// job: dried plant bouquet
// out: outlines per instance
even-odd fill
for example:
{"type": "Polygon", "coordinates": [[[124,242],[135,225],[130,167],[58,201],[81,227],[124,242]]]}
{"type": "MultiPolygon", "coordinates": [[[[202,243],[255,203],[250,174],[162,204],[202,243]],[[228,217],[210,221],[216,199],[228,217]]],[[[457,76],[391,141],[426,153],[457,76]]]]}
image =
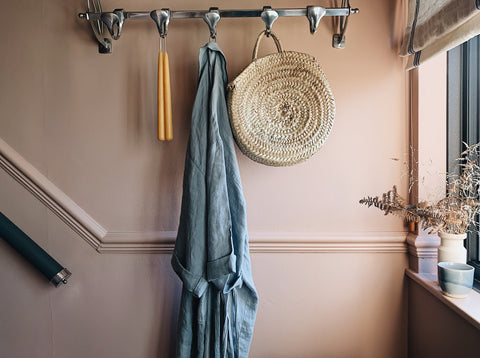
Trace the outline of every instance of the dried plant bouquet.
{"type": "Polygon", "coordinates": [[[480,143],[470,146],[466,145],[467,148],[458,159],[461,174],[448,174],[447,179],[447,196],[435,203],[421,202],[417,204],[409,204],[397,192],[396,186],[391,190],[383,194],[382,198],[376,197],[366,197],[360,200],[360,204],[377,207],[387,215],[392,214],[402,217],[408,222],[416,222],[425,229],[431,229],[430,233],[444,232],[452,234],[465,234],[471,224],[477,224],[476,219],[480,211],[479,197],[480,193],[480,166],[478,165],[480,157],[480,143]]]}

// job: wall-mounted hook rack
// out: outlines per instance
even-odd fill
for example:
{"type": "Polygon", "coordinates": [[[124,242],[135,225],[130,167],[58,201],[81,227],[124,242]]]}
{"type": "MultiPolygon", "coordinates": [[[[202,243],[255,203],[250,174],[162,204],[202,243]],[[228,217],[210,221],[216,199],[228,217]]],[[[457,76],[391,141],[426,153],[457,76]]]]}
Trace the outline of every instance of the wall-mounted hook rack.
{"type": "Polygon", "coordinates": [[[173,19],[202,18],[209,24],[210,34],[216,36],[215,26],[220,18],[235,18],[260,17],[265,21],[267,28],[273,24],[277,17],[300,17],[305,16],[309,21],[311,34],[316,33],[321,18],[328,16],[332,16],[339,17],[341,25],[340,34],[334,34],[333,47],[342,48],[342,46],[337,46],[335,36],[340,36],[340,40],[344,39],[344,34],[346,27],[347,20],[350,15],[359,13],[359,9],[350,7],[350,1],[342,0],[342,7],[336,8],[326,8],[319,6],[310,6],[306,8],[286,9],[273,9],[270,7],[265,7],[260,10],[220,10],[217,8],[211,8],[208,10],[191,10],[171,11],[167,9],[148,11],[125,11],[121,9],[117,9],[112,12],[102,12],[100,0],[87,0],[87,12],[78,14],[79,17],[90,22],[96,38],[99,43],[99,52],[104,53],[111,53],[111,43],[108,39],[103,37],[103,24],[106,24],[111,35],[115,40],[120,37],[124,21],[128,20],[149,19],[153,18],[159,27],[159,33],[166,32],[169,20],[173,19]],[[162,25],[154,16],[164,16],[157,11],[169,11],[168,21],[162,25]]]}

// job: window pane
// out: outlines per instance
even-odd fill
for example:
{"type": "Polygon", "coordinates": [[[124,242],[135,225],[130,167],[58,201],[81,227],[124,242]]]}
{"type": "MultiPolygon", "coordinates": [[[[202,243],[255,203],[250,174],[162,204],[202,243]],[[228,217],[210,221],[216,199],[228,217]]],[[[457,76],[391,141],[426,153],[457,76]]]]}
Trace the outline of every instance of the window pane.
{"type": "MultiPolygon", "coordinates": [[[[478,36],[449,51],[447,57],[448,65],[447,88],[448,101],[447,140],[447,167],[450,173],[458,170],[458,163],[456,159],[465,148],[463,144],[464,142],[470,145],[480,142],[480,112],[479,108],[480,98],[480,40],[478,36]]],[[[466,242],[469,263],[476,267],[476,279],[480,281],[480,234],[477,227],[472,226],[466,242]]]]}

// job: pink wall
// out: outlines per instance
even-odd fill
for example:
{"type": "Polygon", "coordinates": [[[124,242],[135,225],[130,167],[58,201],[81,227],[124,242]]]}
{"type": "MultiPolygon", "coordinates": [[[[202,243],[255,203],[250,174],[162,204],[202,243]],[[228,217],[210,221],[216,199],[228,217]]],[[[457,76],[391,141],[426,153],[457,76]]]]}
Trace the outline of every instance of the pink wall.
{"type": "Polygon", "coordinates": [[[408,356],[412,358],[435,357],[440,358],[453,357],[465,357],[478,355],[478,342],[480,338],[480,333],[478,329],[461,317],[423,288],[412,280],[409,280],[408,286],[409,296],[408,304],[409,310],[408,336],[409,336],[408,356]]]}
{"type": "MultiPolygon", "coordinates": [[[[172,20],[169,30],[168,49],[171,65],[174,120],[174,142],[162,144],[155,139],[155,76],[158,36],[153,22],[126,22],[121,40],[114,42],[112,55],[99,55],[87,24],[75,16],[83,9],[83,2],[21,0],[4,4],[4,11],[10,15],[0,25],[5,36],[0,59],[0,138],[104,228],[108,237],[132,243],[135,254],[99,254],[5,172],[0,170],[0,209],[75,274],[66,288],[52,289],[27,265],[0,242],[0,353],[9,357],[60,357],[168,357],[172,353],[180,286],[169,265],[172,232],[177,229],[184,157],[196,84],[198,49],[208,40],[208,30],[202,20],[172,20]],[[143,253],[137,248],[145,242],[165,244],[167,254],[143,253]]],[[[395,184],[406,194],[408,149],[407,78],[402,61],[397,55],[399,18],[397,1],[353,1],[361,12],[350,19],[346,50],[331,49],[331,19],[323,19],[317,35],[310,35],[306,18],[279,19],[273,26],[285,49],[308,52],[317,58],[328,78],[336,100],[337,113],[333,129],[324,147],[311,160],[290,168],[270,168],[252,162],[237,152],[247,205],[254,277],[261,298],[251,357],[406,357],[406,331],[403,271],[406,264],[405,229],[401,220],[358,205],[358,200],[366,194],[380,194],[395,184]]],[[[255,39],[263,27],[259,19],[222,19],[218,26],[218,43],[226,55],[229,75],[232,79],[248,64],[255,39]]],[[[160,7],[157,2],[144,0],[134,2],[103,1],[104,9],[146,10],[160,7]]],[[[192,1],[166,1],[160,6],[175,9],[205,9],[216,3],[192,1]]],[[[227,0],[218,5],[224,8],[259,8],[265,4],[250,0],[240,2],[227,0]]],[[[286,0],[268,3],[274,7],[303,7],[312,3],[286,0]]],[[[263,54],[274,48],[266,42],[263,54]]]]}

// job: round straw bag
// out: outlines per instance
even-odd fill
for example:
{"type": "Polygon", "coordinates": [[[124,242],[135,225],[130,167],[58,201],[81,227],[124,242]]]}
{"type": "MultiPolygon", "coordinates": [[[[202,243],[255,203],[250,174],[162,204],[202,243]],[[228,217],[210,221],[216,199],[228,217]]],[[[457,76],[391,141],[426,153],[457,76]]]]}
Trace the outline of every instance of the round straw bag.
{"type": "Polygon", "coordinates": [[[307,54],[289,51],[282,51],[281,43],[274,33],[270,33],[279,52],[257,59],[258,47],[266,32],[264,30],[258,37],[253,51],[252,62],[240,75],[227,86],[228,93],[227,101],[232,131],[237,144],[242,152],[254,161],[271,166],[288,166],[304,161],[317,152],[326,140],[332,128],[335,112],[334,99],[326,77],[314,57],[307,54]]]}

